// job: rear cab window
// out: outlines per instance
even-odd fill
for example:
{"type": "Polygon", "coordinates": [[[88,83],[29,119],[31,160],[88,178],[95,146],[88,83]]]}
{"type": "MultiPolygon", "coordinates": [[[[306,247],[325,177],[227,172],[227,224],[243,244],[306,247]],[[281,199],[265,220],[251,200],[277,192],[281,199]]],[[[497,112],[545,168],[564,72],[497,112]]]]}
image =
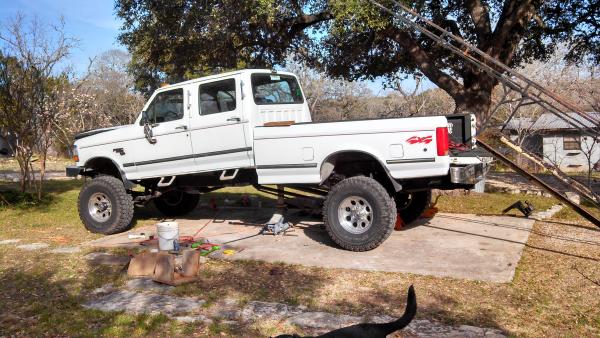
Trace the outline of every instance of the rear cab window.
{"type": "Polygon", "coordinates": [[[304,100],[301,89],[295,77],[289,75],[285,75],[273,73],[256,73],[251,75],[251,80],[254,102],[258,105],[285,104],[300,104],[304,102],[304,100]]]}

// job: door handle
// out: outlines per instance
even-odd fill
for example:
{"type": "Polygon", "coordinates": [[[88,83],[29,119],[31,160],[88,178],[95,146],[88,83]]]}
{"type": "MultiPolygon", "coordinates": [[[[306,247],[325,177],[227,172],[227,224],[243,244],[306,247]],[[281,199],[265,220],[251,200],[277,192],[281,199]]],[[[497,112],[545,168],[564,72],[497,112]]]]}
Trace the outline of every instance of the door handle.
{"type": "Polygon", "coordinates": [[[228,118],[227,121],[235,122],[239,122],[242,120],[238,117],[230,117],[232,118],[228,118]]]}
{"type": "Polygon", "coordinates": [[[182,125],[177,127],[174,129],[186,130],[189,128],[185,125],[182,125]]]}

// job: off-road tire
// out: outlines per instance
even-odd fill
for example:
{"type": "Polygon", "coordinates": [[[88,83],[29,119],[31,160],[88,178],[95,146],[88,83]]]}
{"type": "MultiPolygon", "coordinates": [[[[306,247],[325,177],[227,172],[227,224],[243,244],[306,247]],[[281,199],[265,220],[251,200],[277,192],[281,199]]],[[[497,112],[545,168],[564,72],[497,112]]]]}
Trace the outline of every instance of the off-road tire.
{"type": "Polygon", "coordinates": [[[153,200],[156,207],[163,215],[171,217],[184,215],[194,210],[199,203],[200,195],[198,194],[191,194],[180,191],[169,191],[162,196],[153,200]],[[177,196],[173,196],[173,194],[177,194],[177,196]]]}
{"type": "Polygon", "coordinates": [[[389,237],[394,228],[396,220],[396,208],[394,200],[380,183],[370,177],[357,176],[345,179],[334,186],[329,192],[323,207],[324,223],[330,238],[342,248],[353,251],[366,251],[371,250],[377,247],[389,237]],[[353,196],[357,196],[365,200],[372,207],[373,213],[372,221],[370,226],[364,233],[358,234],[354,234],[345,229],[340,222],[340,218],[338,214],[338,209],[344,200],[353,196]]]}
{"type": "Polygon", "coordinates": [[[418,219],[431,205],[431,201],[432,197],[431,190],[425,190],[427,191],[422,191],[407,193],[397,193],[395,196],[395,200],[397,208],[397,211],[405,225],[409,225],[418,219]]]}
{"type": "Polygon", "coordinates": [[[131,195],[127,193],[122,181],[115,177],[102,175],[86,182],[81,189],[78,199],[78,210],[80,218],[86,229],[93,233],[112,234],[119,233],[130,229],[133,224],[134,207],[131,195]],[[91,198],[96,194],[103,194],[111,202],[111,212],[109,217],[104,222],[100,222],[94,219],[91,214],[88,206],[91,198]]]}

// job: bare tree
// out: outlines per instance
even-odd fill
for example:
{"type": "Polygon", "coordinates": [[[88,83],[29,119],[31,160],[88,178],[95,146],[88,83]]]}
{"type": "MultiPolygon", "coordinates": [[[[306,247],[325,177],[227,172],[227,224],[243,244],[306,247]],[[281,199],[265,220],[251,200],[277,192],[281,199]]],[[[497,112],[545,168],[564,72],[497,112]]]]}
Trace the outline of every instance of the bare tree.
{"type": "Polygon", "coordinates": [[[302,86],[314,119],[319,121],[344,119],[342,120],[362,118],[366,116],[365,102],[363,99],[373,96],[371,92],[363,82],[352,82],[340,79],[335,79],[327,76],[324,72],[320,72],[308,66],[307,64],[294,61],[293,57],[289,57],[287,63],[286,70],[291,72],[297,75],[302,86]]]}
{"type": "Polygon", "coordinates": [[[144,97],[138,93],[134,92],[134,79],[127,71],[127,67],[130,62],[131,57],[128,53],[120,50],[113,49],[102,53],[93,60],[89,76],[82,84],[84,90],[94,96],[97,104],[98,114],[107,116],[111,125],[122,125],[132,123],[138,115],[142,108],[145,101],[144,97]]]}
{"type": "Polygon", "coordinates": [[[21,173],[21,190],[24,191],[28,188],[35,188],[39,197],[41,197],[45,164],[53,125],[57,117],[56,111],[49,108],[54,98],[52,94],[56,87],[60,71],[58,67],[68,56],[77,41],[64,33],[64,21],[62,17],[57,24],[44,25],[35,17],[27,21],[22,14],[18,14],[0,29],[0,40],[4,45],[0,77],[2,104],[0,108],[0,127],[8,131],[16,140],[16,147],[12,150],[19,164],[21,173]],[[36,150],[40,152],[40,161],[41,173],[37,186],[35,184],[35,177],[32,165],[32,159],[36,150]]]}
{"type": "Polygon", "coordinates": [[[587,165],[587,185],[591,190],[592,182],[592,174],[594,170],[596,163],[600,160],[599,155],[600,150],[598,146],[598,142],[592,137],[584,136],[581,140],[581,150],[586,159],[587,165]]]}
{"type": "Polygon", "coordinates": [[[130,60],[129,54],[119,50],[109,50],[92,59],[86,73],[80,79],[72,79],[61,93],[59,104],[62,114],[60,120],[55,122],[54,129],[55,143],[63,153],[70,155],[73,136],[81,131],[112,126],[129,124],[133,122],[143,107],[145,100],[143,96],[133,91],[133,79],[127,72],[127,66],[130,60]]]}

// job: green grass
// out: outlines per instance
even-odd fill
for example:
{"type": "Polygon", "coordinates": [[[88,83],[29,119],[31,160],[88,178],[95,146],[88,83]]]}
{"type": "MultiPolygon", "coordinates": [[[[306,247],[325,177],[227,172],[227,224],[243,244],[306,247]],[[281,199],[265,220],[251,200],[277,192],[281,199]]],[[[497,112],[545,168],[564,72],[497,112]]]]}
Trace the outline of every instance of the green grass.
{"type": "MultiPolygon", "coordinates": [[[[527,201],[533,204],[536,210],[543,211],[560,202],[553,198],[532,195],[518,194],[484,193],[484,194],[474,193],[462,196],[441,195],[439,200],[437,206],[442,212],[459,213],[469,213],[487,215],[501,215],[503,210],[517,201],[527,201]]],[[[513,215],[523,215],[517,210],[512,210],[506,214],[513,215]]]]}
{"type": "MultiPolygon", "coordinates": [[[[66,166],[75,164],[72,160],[67,158],[61,158],[49,157],[46,162],[46,171],[59,171],[64,172],[66,166]]],[[[18,162],[12,158],[0,158],[0,172],[5,171],[12,171],[19,172],[19,167],[18,162]]],[[[36,171],[40,169],[40,163],[36,156],[32,163],[33,167],[36,171]]]]}
{"type": "MultiPolygon", "coordinates": [[[[502,284],[407,274],[318,268],[248,261],[225,261],[211,260],[202,267],[202,278],[197,282],[175,288],[175,295],[196,296],[209,302],[202,310],[210,311],[226,298],[235,299],[241,305],[253,300],[305,305],[311,310],[358,315],[387,314],[393,316],[401,315],[404,305],[405,290],[410,283],[416,285],[419,302],[418,317],[438,320],[450,324],[463,324],[498,328],[515,336],[596,336],[600,334],[600,297],[596,297],[599,287],[591,281],[600,281],[600,246],[577,242],[559,241],[548,234],[598,241],[598,232],[592,231],[590,225],[574,217],[568,222],[545,223],[537,222],[524,251],[513,282],[502,284]],[[283,273],[270,274],[273,268],[283,273]],[[576,223],[577,227],[563,223],[576,223]]],[[[12,245],[0,245],[0,333],[9,336],[95,336],[121,337],[144,336],[265,336],[286,333],[307,334],[293,327],[267,320],[244,326],[229,325],[216,320],[212,325],[179,323],[161,315],[133,315],[122,313],[106,313],[84,309],[80,304],[88,298],[92,290],[107,283],[120,285],[126,280],[120,267],[90,265],[84,257],[89,251],[68,255],[50,254],[46,251],[30,252],[20,251],[12,245]]],[[[47,242],[53,247],[73,245],[100,237],[85,231],[78,218],[76,203],[81,181],[52,181],[47,184],[49,193],[41,203],[21,202],[0,208],[0,239],[19,238],[26,242],[47,242]]],[[[533,196],[494,194],[474,194],[466,196],[442,196],[437,204],[442,212],[497,214],[516,200],[529,200],[540,210],[557,203],[553,199],[533,196]]],[[[239,200],[244,193],[266,203],[274,203],[273,199],[250,188],[235,187],[203,196],[202,204],[214,198],[220,203],[239,200]]],[[[154,223],[159,216],[150,208],[138,213],[138,224],[154,223]]],[[[0,183],[0,191],[16,187],[11,183],[0,183]]],[[[126,256],[131,250],[121,249],[113,253],[126,256]]],[[[409,254],[398,259],[411,259],[409,254]]]]}

